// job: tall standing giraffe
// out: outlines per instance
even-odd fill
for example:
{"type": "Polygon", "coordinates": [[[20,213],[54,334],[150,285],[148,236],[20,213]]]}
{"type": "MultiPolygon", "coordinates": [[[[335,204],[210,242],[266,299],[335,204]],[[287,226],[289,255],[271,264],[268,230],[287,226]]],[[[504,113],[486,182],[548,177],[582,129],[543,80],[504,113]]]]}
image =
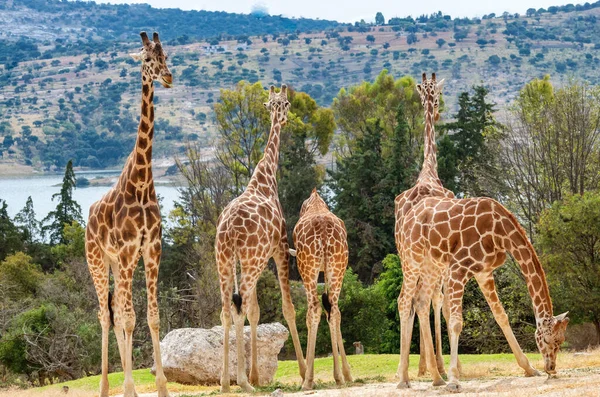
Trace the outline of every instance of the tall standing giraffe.
{"type": "Polygon", "coordinates": [[[156,384],[159,397],[167,397],[166,380],[162,367],[159,338],[159,316],[157,300],[157,281],[161,250],[161,216],[153,181],[151,164],[154,129],[154,80],[158,81],[166,88],[172,86],[172,76],[166,64],[167,56],[163,50],[158,34],[154,33],[152,43],[146,33],[141,32],[143,47],[139,53],[131,55],[142,62],[142,91],[141,116],[135,145],[115,186],[98,201],[91,205],[86,232],[86,254],[88,265],[98,297],[100,309],[98,315],[102,329],[102,374],[100,384],[100,397],[107,397],[109,390],[108,377],[108,337],[110,326],[114,319],[114,329],[125,375],[124,384],[124,397],[136,396],[132,374],[132,338],[136,318],[132,302],[132,278],[140,257],[144,260],[147,294],[147,319],[151,334],[156,368],[156,384]],[[111,271],[114,279],[114,299],[109,292],[109,275],[111,271]]]}
{"type": "MultiPolygon", "coordinates": [[[[401,258],[405,255],[401,239],[401,230],[407,214],[414,205],[426,197],[444,197],[453,198],[454,194],[449,190],[444,188],[439,178],[437,170],[437,163],[435,133],[434,123],[439,119],[439,98],[441,94],[444,80],[437,82],[435,72],[429,80],[424,72],[422,78],[422,83],[416,85],[424,110],[425,119],[424,136],[424,158],[422,168],[416,183],[411,189],[405,191],[395,198],[395,240],[397,249],[401,258]]],[[[436,356],[437,374],[433,374],[436,384],[443,384],[437,376],[445,373],[442,355],[441,320],[441,312],[443,303],[442,286],[442,279],[440,279],[433,297],[434,314],[435,318],[436,356]]],[[[426,335],[422,334],[424,330],[421,326],[419,375],[424,374],[426,361],[424,341],[426,335]]],[[[427,315],[427,324],[429,324],[429,315],[427,315]]]]}
{"type": "Polygon", "coordinates": [[[247,314],[251,328],[251,357],[250,382],[256,386],[259,381],[257,358],[257,328],[260,312],[257,299],[256,283],[271,256],[276,262],[283,304],[283,314],[291,333],[301,376],[304,378],[306,368],[295,322],[295,310],[291,299],[289,281],[289,249],[285,220],[279,200],[276,176],[278,165],[281,128],[286,124],[290,103],[287,99],[287,86],[282,84],[280,93],[276,93],[274,85],[270,87],[269,100],[265,105],[270,112],[271,118],[271,130],[263,157],[257,165],[245,191],[225,208],[219,218],[216,235],[215,250],[221,289],[222,308],[221,319],[224,330],[224,348],[221,387],[222,392],[228,392],[230,388],[229,359],[229,333],[232,316],[235,325],[237,352],[237,383],[245,392],[254,391],[253,387],[249,384],[246,372],[243,330],[245,319],[247,314]],[[236,268],[238,260],[241,268],[241,276],[239,288],[237,283],[236,268]]]}
{"type": "Polygon", "coordinates": [[[327,318],[330,330],[334,371],[334,379],[338,385],[342,385],[344,380],[348,383],[352,381],[349,365],[345,353],[341,331],[341,314],[338,307],[338,301],[348,261],[348,250],[346,229],[343,221],[331,213],[327,205],[314,188],[309,198],[305,200],[301,208],[300,217],[294,229],[293,235],[296,251],[291,252],[297,256],[297,265],[305,287],[308,303],[308,308],[306,321],[308,330],[307,355],[307,370],[302,387],[303,391],[314,388],[314,364],[316,337],[321,315],[321,308],[317,293],[317,282],[320,271],[324,272],[326,291],[321,298],[327,312],[327,318]],[[341,355],[343,378],[342,378],[337,357],[341,355]]]}

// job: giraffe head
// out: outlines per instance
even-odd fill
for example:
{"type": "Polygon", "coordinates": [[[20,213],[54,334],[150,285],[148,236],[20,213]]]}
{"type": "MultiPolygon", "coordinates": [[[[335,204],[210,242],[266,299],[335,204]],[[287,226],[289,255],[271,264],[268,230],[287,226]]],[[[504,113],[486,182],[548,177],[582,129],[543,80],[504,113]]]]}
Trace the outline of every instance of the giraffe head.
{"type": "Polygon", "coordinates": [[[143,46],[139,53],[130,54],[134,59],[142,62],[142,75],[143,81],[148,82],[158,81],[166,88],[170,88],[172,85],[172,75],[166,63],[168,57],[164,51],[157,32],[154,32],[153,37],[153,41],[150,41],[146,33],[141,31],[140,35],[142,39],[143,46]]]}
{"type": "Polygon", "coordinates": [[[535,334],[537,346],[544,359],[544,370],[550,375],[556,374],[556,360],[557,354],[561,345],[565,339],[565,332],[569,319],[567,316],[568,312],[556,316],[550,317],[539,320],[535,334]]]}
{"type": "Polygon", "coordinates": [[[268,102],[264,103],[265,107],[270,111],[272,120],[276,119],[282,127],[287,123],[287,115],[290,107],[290,103],[287,98],[287,87],[284,83],[281,88],[279,93],[275,92],[275,86],[270,86],[269,94],[269,98],[268,102]]]}
{"type": "Polygon", "coordinates": [[[423,73],[422,78],[422,84],[417,84],[416,88],[420,96],[422,104],[426,112],[433,110],[434,119],[435,121],[439,120],[439,101],[440,95],[443,89],[444,79],[437,82],[435,73],[432,74],[432,78],[428,80],[425,73],[423,73]],[[433,109],[428,108],[429,104],[432,104],[433,109]]]}

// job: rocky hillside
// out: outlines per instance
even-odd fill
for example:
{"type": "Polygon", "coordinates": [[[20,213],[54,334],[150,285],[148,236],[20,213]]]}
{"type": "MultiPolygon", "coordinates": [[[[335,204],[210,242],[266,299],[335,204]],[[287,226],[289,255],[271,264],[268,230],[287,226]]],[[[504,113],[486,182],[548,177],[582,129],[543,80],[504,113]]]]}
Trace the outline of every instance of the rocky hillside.
{"type": "Polygon", "coordinates": [[[488,87],[500,110],[508,104],[525,82],[549,73],[555,83],[575,77],[596,84],[600,79],[598,51],[600,43],[599,3],[526,11],[525,15],[491,14],[479,19],[456,19],[438,13],[418,18],[394,18],[376,26],[362,23],[343,25],[330,21],[289,19],[273,16],[154,9],[146,5],[97,5],[93,3],[32,0],[12,0],[0,5],[0,133],[0,162],[25,164],[38,169],[62,168],[70,157],[78,166],[91,167],[118,165],[131,148],[137,125],[140,82],[139,66],[126,54],[140,47],[138,32],[143,29],[160,31],[174,74],[174,89],[157,88],[156,155],[170,158],[181,150],[185,141],[191,140],[209,148],[214,135],[211,108],[221,88],[231,88],[238,80],[261,81],[264,85],[286,82],[298,90],[307,92],[323,105],[329,105],[339,90],[375,78],[384,68],[395,76],[410,75],[416,78],[425,70],[446,78],[445,99],[449,112],[456,110],[458,93],[480,82],[488,87]]]}

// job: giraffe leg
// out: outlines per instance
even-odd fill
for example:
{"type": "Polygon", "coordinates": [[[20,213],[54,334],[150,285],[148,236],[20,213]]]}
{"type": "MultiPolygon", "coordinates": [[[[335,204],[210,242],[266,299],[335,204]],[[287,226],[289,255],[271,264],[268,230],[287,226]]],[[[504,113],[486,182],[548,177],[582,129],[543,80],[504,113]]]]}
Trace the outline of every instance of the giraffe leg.
{"type": "Polygon", "coordinates": [[[409,362],[410,346],[415,312],[414,313],[413,302],[414,296],[417,290],[417,283],[418,275],[414,272],[405,271],[401,292],[398,299],[398,307],[400,319],[400,330],[401,334],[400,351],[400,361],[398,370],[399,380],[398,388],[410,388],[408,372],[409,362]]]}
{"type": "Polygon", "coordinates": [[[443,300],[443,296],[441,284],[441,278],[440,283],[434,292],[433,299],[434,320],[435,326],[435,345],[436,361],[438,370],[441,376],[447,376],[444,368],[444,363],[442,353],[442,342],[441,319],[441,315],[443,300]]]}
{"type": "Polygon", "coordinates": [[[95,243],[88,241],[86,244],[86,253],[88,265],[97,295],[99,304],[99,309],[98,316],[102,330],[102,351],[101,356],[102,360],[101,369],[102,373],[100,383],[100,397],[108,397],[109,393],[108,370],[108,347],[110,327],[110,317],[108,296],[109,288],[109,268],[100,257],[99,248],[95,243]]]}
{"type": "Polygon", "coordinates": [[[136,395],[132,373],[133,367],[132,357],[133,333],[136,321],[136,317],[132,301],[132,284],[133,274],[138,261],[139,257],[130,258],[129,249],[124,249],[120,256],[120,268],[126,275],[120,278],[117,290],[119,294],[118,301],[122,307],[121,314],[121,321],[124,331],[124,341],[125,359],[123,393],[124,397],[133,397],[136,395]]]}
{"type": "Polygon", "coordinates": [[[147,321],[151,334],[156,370],[156,374],[155,378],[158,395],[158,397],[170,397],[166,387],[167,380],[163,370],[161,353],[160,348],[160,334],[159,336],[160,322],[159,311],[157,298],[158,292],[158,275],[161,251],[161,242],[159,240],[152,245],[149,244],[143,255],[145,269],[145,273],[147,294],[147,321]]]}
{"type": "MultiPolygon", "coordinates": [[[[478,283],[494,316],[495,320],[502,330],[515,356],[519,366],[525,370],[526,376],[538,376],[542,374],[532,367],[528,359],[520,348],[519,344],[514,335],[510,325],[508,317],[498,296],[496,291],[493,273],[479,274],[475,276],[478,283]]],[[[502,263],[504,262],[505,256],[504,254],[502,258],[502,263]]]]}
{"type": "Polygon", "coordinates": [[[333,376],[336,383],[339,386],[343,385],[343,380],[338,359],[339,357],[339,347],[337,339],[338,334],[337,325],[338,324],[337,319],[340,314],[339,309],[336,304],[334,308],[332,303],[331,309],[328,320],[330,332],[332,347],[333,371],[333,376]]]}
{"type": "Polygon", "coordinates": [[[459,337],[462,330],[463,323],[462,312],[462,300],[464,293],[464,287],[469,278],[462,273],[462,278],[458,274],[453,278],[454,282],[448,292],[449,296],[450,314],[449,329],[451,354],[447,390],[451,392],[460,392],[461,388],[459,379],[460,375],[458,368],[458,347],[459,337]]]}
{"type": "Polygon", "coordinates": [[[255,386],[259,385],[258,357],[257,346],[257,326],[259,321],[260,315],[260,309],[258,303],[257,296],[257,292],[254,288],[251,299],[248,305],[248,319],[250,324],[251,330],[251,355],[250,378],[250,383],[255,386]]]}
{"type": "Polygon", "coordinates": [[[427,369],[427,364],[425,351],[424,338],[423,332],[420,325],[419,329],[420,333],[419,338],[419,355],[418,376],[420,377],[426,375],[427,369]]]}
{"type": "Polygon", "coordinates": [[[308,332],[308,338],[306,352],[306,364],[307,366],[304,379],[302,386],[302,390],[310,390],[314,388],[314,362],[315,356],[316,338],[322,312],[321,305],[318,298],[317,291],[317,279],[312,277],[312,275],[308,275],[302,279],[309,280],[304,282],[306,294],[307,294],[308,307],[306,321],[308,332]]]}
{"type": "Polygon", "coordinates": [[[120,276],[120,272],[116,261],[111,261],[105,257],[105,260],[109,261],[110,263],[114,281],[113,301],[109,303],[112,305],[113,311],[114,320],[113,329],[117,343],[121,362],[122,370],[124,370],[125,366],[124,335],[123,328],[121,322],[120,308],[121,306],[118,302],[119,293],[118,292],[118,288],[120,276]]]}
{"type": "Polygon", "coordinates": [[[340,355],[342,367],[342,371],[344,378],[345,382],[354,382],[351,373],[350,366],[348,362],[343,343],[343,339],[341,331],[341,314],[338,307],[337,298],[336,299],[336,305],[335,303],[336,310],[340,315],[336,318],[336,323],[338,348],[340,355]]]}
{"type": "Polygon", "coordinates": [[[223,346],[223,364],[221,378],[221,393],[230,393],[230,367],[229,363],[230,343],[230,337],[229,337],[232,320],[232,299],[234,280],[235,275],[232,272],[235,265],[235,258],[230,251],[230,255],[220,255],[221,248],[217,242],[216,257],[220,281],[221,299],[222,303],[221,320],[224,333],[223,346]]]}
{"type": "MultiPolygon", "coordinates": [[[[450,309],[449,300],[446,292],[443,293],[442,309],[442,313],[445,321],[447,325],[447,329],[449,340],[450,338],[450,326],[449,328],[450,320],[450,309]]],[[[460,360],[457,356],[457,368],[459,373],[462,373],[462,369],[460,360]]]]}
{"type": "Polygon", "coordinates": [[[296,324],[296,315],[294,306],[291,297],[289,281],[289,247],[286,240],[274,255],[273,257],[277,265],[278,275],[282,297],[283,314],[289,328],[291,334],[296,356],[298,361],[300,374],[303,380],[305,379],[306,366],[301,345],[299,339],[296,324]]]}
{"type": "Polygon", "coordinates": [[[433,342],[431,332],[430,322],[431,294],[428,290],[431,286],[423,282],[418,291],[417,298],[415,301],[415,309],[419,319],[419,323],[423,342],[422,344],[425,348],[425,355],[427,362],[427,367],[432,377],[434,386],[446,385],[443,379],[442,379],[438,370],[433,347],[433,342]]]}
{"type": "MultiPolygon", "coordinates": [[[[246,372],[246,357],[245,350],[244,327],[246,318],[246,314],[252,298],[253,291],[256,287],[256,281],[250,285],[243,283],[240,286],[240,294],[242,298],[242,307],[240,311],[234,310],[233,313],[233,320],[235,327],[236,334],[237,366],[237,384],[241,387],[242,391],[249,393],[254,392],[254,388],[249,384],[246,372]]],[[[244,280],[243,271],[244,267],[242,267],[242,280],[244,280]]]]}

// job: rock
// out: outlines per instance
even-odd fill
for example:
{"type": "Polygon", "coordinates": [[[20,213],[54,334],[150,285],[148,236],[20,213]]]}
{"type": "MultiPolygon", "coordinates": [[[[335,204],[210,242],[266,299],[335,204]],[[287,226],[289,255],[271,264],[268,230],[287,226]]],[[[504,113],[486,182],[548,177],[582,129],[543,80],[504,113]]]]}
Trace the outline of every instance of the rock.
{"type": "Polygon", "coordinates": [[[279,388],[275,390],[269,395],[272,397],[283,397],[284,395],[284,393],[279,388]]]}
{"type": "MultiPolygon", "coordinates": [[[[223,358],[223,329],[220,325],[210,329],[188,328],[177,329],[168,333],[160,343],[164,372],[168,381],[187,384],[220,384],[223,358]]],[[[271,383],[277,368],[277,357],[289,334],[288,329],[279,323],[270,323],[257,326],[257,337],[259,380],[261,385],[271,383]]],[[[235,329],[232,325],[230,332],[229,360],[230,376],[233,384],[236,380],[237,362],[235,329]]],[[[250,369],[250,326],[244,326],[244,333],[246,356],[246,368],[248,374],[250,369]]],[[[155,375],[155,366],[151,371],[155,375]]]]}

